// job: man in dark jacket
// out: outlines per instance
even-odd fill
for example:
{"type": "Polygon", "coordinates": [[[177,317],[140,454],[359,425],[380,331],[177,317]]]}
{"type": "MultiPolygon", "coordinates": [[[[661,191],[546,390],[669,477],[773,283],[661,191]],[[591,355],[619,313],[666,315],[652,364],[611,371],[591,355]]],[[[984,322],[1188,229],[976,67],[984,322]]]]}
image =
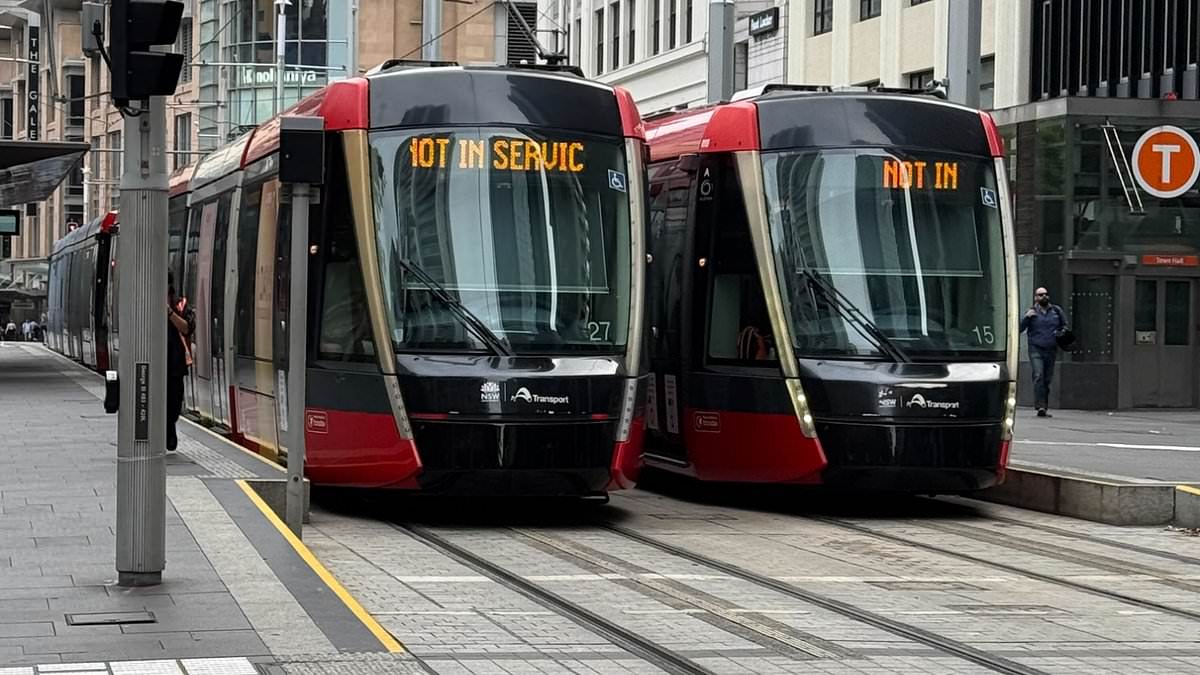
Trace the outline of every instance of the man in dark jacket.
{"type": "Polygon", "coordinates": [[[184,381],[191,363],[190,349],[187,341],[191,335],[194,322],[193,315],[185,299],[177,298],[173,279],[169,279],[168,326],[167,335],[167,451],[174,451],[177,447],[176,423],[181,413],[184,395],[184,381]]]}
{"type": "Polygon", "coordinates": [[[1025,313],[1020,323],[1020,330],[1027,333],[1028,348],[1033,377],[1035,401],[1038,417],[1050,417],[1047,412],[1049,391],[1058,350],[1057,337],[1067,326],[1061,307],[1051,303],[1048,291],[1044,288],[1037,288],[1034,305],[1025,313]]]}

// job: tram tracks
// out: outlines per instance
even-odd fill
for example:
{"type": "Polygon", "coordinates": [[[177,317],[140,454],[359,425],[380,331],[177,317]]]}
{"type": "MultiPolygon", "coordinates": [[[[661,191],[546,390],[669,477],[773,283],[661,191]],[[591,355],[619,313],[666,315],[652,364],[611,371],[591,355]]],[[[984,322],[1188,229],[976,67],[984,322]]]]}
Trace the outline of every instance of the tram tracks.
{"type": "MultiPolygon", "coordinates": [[[[986,566],[1043,582],[1139,607],[1200,622],[1200,612],[1174,606],[1046,573],[964,552],[908,536],[899,535],[840,519],[820,516],[808,516],[812,520],[857,533],[986,566]]],[[[1116,573],[1146,576],[1157,582],[1194,593],[1200,593],[1200,584],[1165,578],[1161,570],[1147,574],[1148,568],[1110,559],[1102,561],[1065,551],[1055,545],[1027,540],[1022,542],[994,533],[971,531],[979,529],[959,524],[952,527],[941,524],[921,521],[920,526],[1010,549],[1024,550],[1033,554],[1116,573]]]]}
{"type": "MultiPolygon", "coordinates": [[[[604,523],[602,530],[730,577],[740,580],[870,626],[932,649],[947,656],[957,657],[995,672],[1017,675],[1037,675],[1042,671],[933,632],[791,584],[618,525],[604,523]]],[[[391,527],[407,534],[486,577],[513,590],[607,639],[620,648],[670,673],[711,673],[704,665],[673,650],[656,643],[577,603],[448,539],[429,528],[390,522],[391,527]]],[[[759,644],[770,641],[781,647],[818,659],[844,658],[852,653],[834,644],[798,636],[784,626],[778,626],[708,598],[704,594],[663,579],[629,573],[632,564],[612,558],[586,546],[562,537],[524,528],[509,528],[511,532],[539,545],[581,562],[587,567],[625,578],[659,595],[687,605],[755,637],[759,644]]]]}

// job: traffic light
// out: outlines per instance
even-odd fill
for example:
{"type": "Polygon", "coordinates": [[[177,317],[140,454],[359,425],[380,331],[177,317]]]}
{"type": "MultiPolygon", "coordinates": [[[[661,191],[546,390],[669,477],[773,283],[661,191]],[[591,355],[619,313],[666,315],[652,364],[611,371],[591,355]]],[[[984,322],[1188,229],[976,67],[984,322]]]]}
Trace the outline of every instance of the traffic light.
{"type": "Polygon", "coordinates": [[[109,25],[109,47],[111,63],[111,94],[117,106],[125,106],[132,100],[138,100],[157,95],[174,94],[184,59],[184,55],[151,50],[152,46],[173,44],[177,38],[184,6],[179,0],[112,0],[109,25]]]}

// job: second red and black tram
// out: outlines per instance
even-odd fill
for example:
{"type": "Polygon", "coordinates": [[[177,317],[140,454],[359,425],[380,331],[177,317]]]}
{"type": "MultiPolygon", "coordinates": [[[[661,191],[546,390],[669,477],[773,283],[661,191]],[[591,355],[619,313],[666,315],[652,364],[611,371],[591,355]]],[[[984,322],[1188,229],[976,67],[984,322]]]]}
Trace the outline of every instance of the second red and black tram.
{"type": "MultiPolygon", "coordinates": [[[[307,474],[314,483],[461,492],[589,495],[632,485],[641,464],[644,276],[646,269],[644,127],[630,96],[622,90],[588,81],[567,70],[539,67],[502,68],[390,62],[365,77],[335,82],[286,113],[322,117],[326,134],[326,178],[311,209],[306,424],[307,474]]],[[[279,383],[286,367],[290,198],[279,180],[277,117],[176,175],[171,188],[169,235],[171,272],[196,311],[195,361],[186,395],[191,414],[268,456],[281,455],[279,383]]],[[[115,220],[60,245],[51,259],[51,289],[72,289],[116,276],[115,220]],[[75,255],[90,240],[93,253],[75,255]]],[[[70,336],[107,317],[80,305],[89,291],[71,291],[50,297],[55,349],[82,344],[70,336]]]]}
{"type": "Polygon", "coordinates": [[[822,484],[924,492],[958,492],[984,488],[1003,479],[1014,417],[1017,341],[1015,255],[1001,141],[991,116],[929,97],[880,92],[837,92],[779,85],[753,98],[647,119],[650,148],[651,268],[648,301],[652,372],[647,412],[647,464],[709,480],[822,484]]]}

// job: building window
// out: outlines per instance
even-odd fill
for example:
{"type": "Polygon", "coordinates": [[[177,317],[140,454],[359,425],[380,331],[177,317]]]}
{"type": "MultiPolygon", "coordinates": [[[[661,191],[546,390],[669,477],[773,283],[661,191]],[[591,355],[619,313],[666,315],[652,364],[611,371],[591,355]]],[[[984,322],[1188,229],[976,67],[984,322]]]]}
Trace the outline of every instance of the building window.
{"type": "Polygon", "coordinates": [[[0,138],[7,139],[13,139],[14,135],[14,114],[13,99],[10,95],[0,99],[0,138]]]}
{"type": "Polygon", "coordinates": [[[85,95],[85,78],[83,74],[77,72],[66,74],[68,101],[68,126],[74,126],[83,127],[86,116],[85,109],[86,102],[85,95]]]}
{"type": "Polygon", "coordinates": [[[693,0],[685,0],[686,4],[685,9],[684,43],[690,43],[693,38],[693,0]]]}
{"type": "Polygon", "coordinates": [[[910,6],[914,6],[922,4],[931,1],[929,0],[911,0],[910,2],[910,6]]]}
{"type": "Polygon", "coordinates": [[[916,90],[922,90],[931,85],[934,79],[934,71],[930,69],[908,74],[908,88],[916,90]]]}
{"type": "Polygon", "coordinates": [[[575,19],[573,26],[572,41],[572,62],[577,65],[581,65],[582,26],[581,19],[575,19]]]}
{"type": "Polygon", "coordinates": [[[538,16],[536,3],[518,2],[507,4],[507,13],[506,62],[510,64],[536,63],[537,55],[537,49],[531,36],[526,33],[520,19],[524,19],[524,24],[534,28],[537,24],[538,16]]]}
{"type": "Polygon", "coordinates": [[[626,5],[627,22],[628,26],[627,45],[627,57],[629,65],[636,61],[636,4],[635,0],[627,0],[626,5]]]}
{"type": "Polygon", "coordinates": [[[174,168],[176,169],[188,165],[190,161],[191,143],[191,113],[186,113],[175,116],[175,129],[174,127],[175,141],[174,168]]]}
{"type": "Polygon", "coordinates": [[[990,56],[981,60],[981,64],[979,78],[980,85],[979,104],[980,109],[987,110],[994,108],[995,63],[994,57],[990,56]]]}
{"type": "Polygon", "coordinates": [[[661,0],[653,0],[653,9],[651,30],[652,42],[652,47],[651,54],[656,56],[661,50],[661,0]]]}
{"type": "Polygon", "coordinates": [[[882,0],[860,0],[860,20],[866,20],[880,16],[882,0]]]}
{"type": "Polygon", "coordinates": [[[834,0],[813,0],[814,15],[813,28],[813,35],[819,35],[832,31],[833,27],[832,21],[834,0]]]}
{"type": "Polygon", "coordinates": [[[620,13],[620,1],[611,3],[609,10],[609,17],[611,37],[612,41],[610,50],[611,64],[611,68],[616,69],[620,67],[620,60],[621,56],[620,45],[620,34],[621,30],[620,13]]]}
{"type": "Polygon", "coordinates": [[[174,47],[175,52],[183,55],[184,59],[179,78],[179,83],[187,83],[192,80],[192,76],[190,63],[192,55],[193,41],[193,23],[191,18],[182,18],[180,28],[174,47]]]}
{"type": "Polygon", "coordinates": [[[745,90],[748,86],[748,76],[747,72],[748,58],[748,42],[739,42],[734,44],[734,88],[735,92],[745,90]]]}
{"type": "Polygon", "coordinates": [[[667,25],[668,35],[667,45],[668,49],[674,49],[677,44],[677,18],[677,5],[680,0],[668,0],[669,6],[668,27],[667,25]]]}
{"type": "Polygon", "coordinates": [[[83,181],[82,164],[72,169],[68,175],[66,195],[73,197],[82,197],[83,193],[83,181]]]}
{"type": "Polygon", "coordinates": [[[604,13],[602,9],[600,10],[595,10],[593,28],[595,47],[595,73],[598,75],[604,72],[604,13]]]}
{"type": "Polygon", "coordinates": [[[106,171],[106,178],[110,183],[110,210],[115,210],[119,208],[119,191],[116,186],[116,182],[122,172],[122,135],[120,131],[107,134],[106,171]]]}

